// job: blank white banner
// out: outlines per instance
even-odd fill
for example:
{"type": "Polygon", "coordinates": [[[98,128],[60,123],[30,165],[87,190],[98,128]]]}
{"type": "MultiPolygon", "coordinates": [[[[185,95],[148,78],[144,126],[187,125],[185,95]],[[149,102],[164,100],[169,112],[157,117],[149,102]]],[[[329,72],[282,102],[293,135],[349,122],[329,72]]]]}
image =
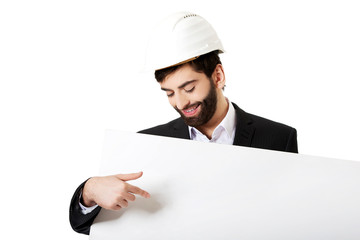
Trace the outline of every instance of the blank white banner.
{"type": "Polygon", "coordinates": [[[137,197],[136,201],[130,203],[128,208],[115,212],[103,209],[95,220],[90,233],[90,240],[133,239],[202,239],[328,239],[360,239],[360,162],[310,156],[235,146],[223,145],[109,130],[106,133],[100,173],[105,175],[143,171],[144,175],[140,179],[129,182],[151,193],[151,199],[137,197]]]}

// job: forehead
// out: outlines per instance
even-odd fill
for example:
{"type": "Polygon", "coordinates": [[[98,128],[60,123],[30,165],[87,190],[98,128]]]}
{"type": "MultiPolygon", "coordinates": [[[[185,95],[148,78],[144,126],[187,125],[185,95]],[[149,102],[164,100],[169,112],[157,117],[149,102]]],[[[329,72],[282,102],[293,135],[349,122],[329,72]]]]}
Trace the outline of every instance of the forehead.
{"type": "Polygon", "coordinates": [[[173,72],[166,76],[164,80],[160,83],[161,87],[172,88],[176,88],[176,87],[181,85],[185,82],[195,80],[200,81],[207,80],[207,78],[205,74],[194,71],[192,67],[188,64],[183,65],[185,66],[180,67],[173,72]]]}

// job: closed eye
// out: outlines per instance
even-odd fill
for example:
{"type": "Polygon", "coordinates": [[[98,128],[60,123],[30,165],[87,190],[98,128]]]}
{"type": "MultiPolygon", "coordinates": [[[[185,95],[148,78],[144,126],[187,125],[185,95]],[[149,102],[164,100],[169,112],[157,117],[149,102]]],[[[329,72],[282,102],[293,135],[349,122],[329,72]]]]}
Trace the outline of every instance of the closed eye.
{"type": "Polygon", "coordinates": [[[169,94],[168,92],[167,97],[172,97],[174,94],[174,92],[170,93],[169,94]]]}
{"type": "Polygon", "coordinates": [[[184,88],[185,92],[190,93],[194,91],[195,87],[195,86],[193,87],[190,89],[189,90],[185,89],[184,88]]]}

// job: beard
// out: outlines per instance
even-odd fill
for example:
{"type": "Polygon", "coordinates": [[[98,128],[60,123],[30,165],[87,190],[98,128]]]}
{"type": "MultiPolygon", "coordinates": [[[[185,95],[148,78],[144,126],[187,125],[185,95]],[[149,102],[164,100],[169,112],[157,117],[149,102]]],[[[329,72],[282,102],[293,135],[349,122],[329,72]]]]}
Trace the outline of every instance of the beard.
{"type": "Polygon", "coordinates": [[[216,89],[213,82],[211,81],[210,80],[211,84],[209,92],[205,98],[201,101],[194,103],[188,105],[188,106],[184,107],[184,109],[189,107],[201,105],[201,110],[198,116],[192,117],[187,117],[176,107],[174,107],[177,112],[179,113],[186,124],[192,127],[198,127],[207,123],[213,116],[216,110],[217,104],[217,96],[216,89]]]}

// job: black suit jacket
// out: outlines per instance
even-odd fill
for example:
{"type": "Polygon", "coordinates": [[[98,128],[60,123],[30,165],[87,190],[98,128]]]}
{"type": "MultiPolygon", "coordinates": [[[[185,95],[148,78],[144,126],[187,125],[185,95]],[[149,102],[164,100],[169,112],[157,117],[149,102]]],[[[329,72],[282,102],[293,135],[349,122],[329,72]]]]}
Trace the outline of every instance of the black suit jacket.
{"type": "MultiPolygon", "coordinates": [[[[247,113],[233,103],[236,113],[236,131],[233,145],[244,146],[258,148],[296,153],[298,152],[297,143],[297,134],[296,129],[264,118],[247,113]]],[[[71,201],[70,208],[70,222],[73,229],[80,233],[89,234],[90,227],[101,208],[99,207],[87,215],[83,215],[79,206],[79,199],[80,193],[86,181],[85,181],[76,190],[71,201]]],[[[186,139],[190,139],[188,127],[180,117],[166,124],[161,125],[148,129],[140,131],[139,133],[149,134],[161,136],[172,137],[186,139]]]]}

